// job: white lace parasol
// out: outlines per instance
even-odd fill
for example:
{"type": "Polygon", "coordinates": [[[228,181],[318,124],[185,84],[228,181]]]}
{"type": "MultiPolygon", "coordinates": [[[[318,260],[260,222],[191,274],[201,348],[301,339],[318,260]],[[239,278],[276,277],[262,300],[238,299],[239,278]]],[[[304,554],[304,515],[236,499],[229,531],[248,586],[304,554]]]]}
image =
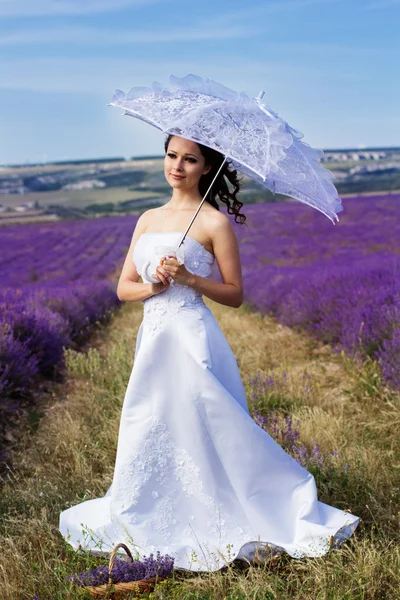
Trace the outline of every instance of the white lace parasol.
{"type": "MultiPolygon", "coordinates": [[[[317,160],[325,155],[322,150],[314,148],[301,140],[303,134],[292,127],[266,104],[261,101],[263,92],[256,98],[250,98],[244,92],[238,93],[216,82],[193,75],[180,78],[170,75],[170,87],[165,88],[155,81],[151,87],[134,87],[126,94],[120,90],[116,91],[109,105],[124,108],[124,115],[135,117],[149,123],[167,134],[177,135],[205,145],[218,151],[231,161],[234,167],[272,191],[287,195],[309,205],[323,213],[334,223],[339,220],[337,215],[342,209],[342,204],[332,180],[335,176],[317,160]]],[[[201,206],[199,206],[187,230],[186,234],[201,206]]]]}

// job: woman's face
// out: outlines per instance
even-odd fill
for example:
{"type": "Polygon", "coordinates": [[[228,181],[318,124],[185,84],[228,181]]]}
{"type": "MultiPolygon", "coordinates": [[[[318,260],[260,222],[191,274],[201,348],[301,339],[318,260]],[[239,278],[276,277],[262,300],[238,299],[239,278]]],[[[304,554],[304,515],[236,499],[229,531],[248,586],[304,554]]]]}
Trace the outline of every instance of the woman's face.
{"type": "Polygon", "coordinates": [[[196,143],[186,139],[174,135],[170,140],[164,162],[164,173],[168,182],[173,188],[185,190],[194,189],[198,189],[198,184],[201,176],[209,171],[211,167],[205,164],[205,159],[196,143]]]}

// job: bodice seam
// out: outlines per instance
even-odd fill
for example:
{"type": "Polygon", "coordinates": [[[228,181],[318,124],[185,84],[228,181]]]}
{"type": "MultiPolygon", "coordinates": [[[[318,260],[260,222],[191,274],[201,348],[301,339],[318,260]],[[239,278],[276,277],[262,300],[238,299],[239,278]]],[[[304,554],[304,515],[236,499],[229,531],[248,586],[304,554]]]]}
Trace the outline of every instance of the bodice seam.
{"type": "MultiPolygon", "coordinates": [[[[147,232],[147,231],[140,234],[137,241],[143,236],[146,235],[151,235],[178,234],[183,234],[184,232],[173,231],[159,232],[147,232]]],[[[215,255],[205,248],[205,246],[195,238],[188,234],[187,233],[186,238],[190,239],[203,249],[207,254],[213,258],[213,260],[215,259],[215,255]]]]}

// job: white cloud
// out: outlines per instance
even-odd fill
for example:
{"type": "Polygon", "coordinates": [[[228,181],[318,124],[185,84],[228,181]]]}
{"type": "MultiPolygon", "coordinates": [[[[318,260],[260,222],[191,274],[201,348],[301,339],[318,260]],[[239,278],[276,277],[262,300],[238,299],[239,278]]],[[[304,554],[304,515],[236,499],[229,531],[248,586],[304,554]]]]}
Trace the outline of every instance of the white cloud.
{"type": "MultiPolygon", "coordinates": [[[[178,76],[194,73],[202,77],[208,77],[238,91],[244,90],[250,95],[257,95],[261,88],[267,93],[264,99],[268,104],[268,91],[278,94],[282,91],[298,89],[311,94],[311,88],[321,86],[324,80],[331,81],[332,77],[329,71],[323,71],[316,65],[299,65],[290,60],[251,61],[229,54],[225,57],[220,56],[217,64],[212,57],[182,60],[160,59],[144,60],[140,58],[106,58],[88,57],[68,58],[48,57],[17,59],[0,62],[0,89],[9,90],[25,90],[37,92],[73,93],[80,94],[90,93],[97,94],[104,94],[107,100],[117,88],[126,92],[133,86],[150,85],[155,79],[164,85],[168,84],[168,75],[172,73],[178,76]]],[[[363,76],[350,70],[334,76],[337,84],[353,82],[363,76]]]]}
{"type": "Polygon", "coordinates": [[[290,11],[299,11],[301,12],[309,7],[317,6],[319,7],[342,2],[342,0],[277,0],[279,1],[259,2],[252,6],[246,6],[245,8],[236,10],[230,10],[222,14],[216,14],[213,20],[221,25],[225,24],[231,21],[238,21],[242,22],[247,19],[258,19],[267,18],[273,14],[284,13],[290,11]]]}
{"type": "MultiPolygon", "coordinates": [[[[139,57],[135,58],[107,58],[85,57],[73,58],[43,57],[35,59],[17,59],[0,62],[0,89],[11,90],[28,90],[36,92],[77,93],[90,93],[105,94],[110,97],[116,88],[126,91],[131,87],[141,85],[149,85],[153,80],[157,80],[164,84],[168,83],[167,76],[172,73],[178,76],[182,76],[192,72],[204,77],[209,76],[215,78],[230,73],[229,81],[224,83],[229,86],[235,83],[235,76],[239,67],[236,60],[234,66],[216,68],[211,59],[205,61],[200,57],[196,60],[177,60],[165,59],[143,60],[139,57]]],[[[243,68],[247,68],[244,60],[243,68]]]]}
{"type": "Polygon", "coordinates": [[[366,47],[353,46],[344,44],[338,44],[310,42],[285,42],[280,43],[272,42],[268,43],[268,48],[281,52],[289,52],[293,56],[297,56],[300,52],[310,53],[314,56],[324,56],[334,60],[342,55],[348,58],[361,58],[379,56],[393,56],[394,53],[399,52],[399,48],[375,48],[370,46],[366,47]]]}
{"type": "MultiPolygon", "coordinates": [[[[0,0],[0,17],[32,17],[66,15],[80,15],[113,12],[130,8],[143,6],[155,3],[165,2],[168,0],[0,0]]],[[[257,2],[253,5],[248,5],[243,10],[228,10],[219,16],[215,14],[216,18],[225,23],[232,20],[240,20],[248,17],[252,18],[273,13],[281,13],[290,10],[301,10],[309,6],[333,3],[343,1],[341,0],[278,0],[261,3],[257,2]]],[[[394,3],[399,0],[381,0],[381,2],[394,3]]]]}
{"type": "Polygon", "coordinates": [[[368,10],[381,9],[390,8],[398,6],[400,6],[400,0],[377,0],[373,2],[368,4],[364,7],[364,8],[368,10]]]}
{"type": "Polygon", "coordinates": [[[113,31],[109,29],[105,30],[83,27],[76,27],[15,31],[0,36],[0,45],[7,46],[19,45],[18,46],[41,44],[62,44],[69,43],[87,45],[115,45],[139,43],[144,44],[148,43],[185,42],[215,39],[229,39],[245,37],[254,35],[254,29],[237,26],[227,27],[222,30],[205,27],[194,29],[166,29],[162,31],[128,30],[113,31]]]}
{"type": "MultiPolygon", "coordinates": [[[[111,46],[141,44],[159,44],[179,42],[195,42],[208,40],[235,39],[251,37],[260,33],[254,27],[246,26],[228,26],[223,29],[207,27],[205,24],[195,29],[167,29],[163,31],[127,30],[112,31],[86,27],[66,27],[50,29],[36,29],[21,31],[15,31],[0,35],[0,46],[22,46],[52,44],[75,44],[87,46],[111,46]]],[[[283,41],[285,42],[268,42],[268,51],[273,51],[281,54],[289,53],[293,56],[297,56],[301,53],[309,53],[314,56],[322,54],[333,58],[341,56],[356,58],[362,58],[378,56],[392,56],[400,50],[396,48],[359,47],[341,44],[283,41]]]]}
{"type": "Polygon", "coordinates": [[[131,7],[147,5],[151,3],[159,2],[164,0],[29,0],[0,0],[0,17],[29,17],[49,15],[80,15],[98,13],[113,12],[131,7]]]}
{"type": "Polygon", "coordinates": [[[35,92],[75,93],[79,94],[92,93],[111,95],[116,88],[126,90],[135,85],[148,85],[154,80],[158,80],[163,84],[167,83],[166,78],[169,73],[185,74],[196,68],[202,70],[199,62],[187,61],[187,63],[180,61],[162,60],[146,61],[139,58],[108,58],[84,57],[73,58],[47,57],[17,59],[0,62],[0,89],[11,90],[27,90],[35,92]]]}

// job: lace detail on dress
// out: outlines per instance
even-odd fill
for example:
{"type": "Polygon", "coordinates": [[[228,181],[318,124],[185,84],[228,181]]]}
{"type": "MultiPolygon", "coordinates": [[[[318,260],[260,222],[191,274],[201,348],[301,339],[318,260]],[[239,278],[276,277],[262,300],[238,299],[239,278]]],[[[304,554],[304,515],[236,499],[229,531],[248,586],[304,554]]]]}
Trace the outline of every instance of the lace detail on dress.
{"type": "MultiPolygon", "coordinates": [[[[230,552],[235,556],[243,553],[248,559],[257,546],[257,552],[260,559],[285,550],[271,542],[260,540],[258,535],[243,521],[240,527],[226,511],[222,503],[217,503],[214,498],[205,492],[199,468],[186,450],[176,446],[165,423],[153,416],[149,434],[142,446],[140,452],[119,468],[119,480],[111,514],[125,514],[123,525],[115,516],[111,517],[116,530],[122,532],[126,525],[134,525],[139,522],[133,507],[137,505],[142,495],[148,497],[149,491],[144,489],[147,484],[151,483],[151,496],[154,500],[154,510],[146,506],[146,510],[155,516],[147,522],[146,531],[161,534],[166,544],[171,543],[173,538],[188,539],[193,546],[197,545],[196,529],[198,520],[193,513],[183,523],[176,506],[176,500],[180,495],[179,491],[174,491],[171,481],[179,482],[182,491],[191,501],[191,512],[200,514],[203,522],[198,524],[204,539],[204,528],[208,531],[209,536],[226,549],[229,544],[230,552]],[[202,510],[199,504],[206,508],[202,510]]],[[[325,554],[331,546],[338,547],[353,533],[357,525],[349,519],[334,536],[318,535],[310,543],[290,548],[290,554],[296,558],[311,556],[317,557],[325,554]]],[[[158,549],[151,543],[151,538],[141,541],[143,546],[153,552],[158,549]]]]}
{"type": "Polygon", "coordinates": [[[171,282],[168,290],[164,291],[157,295],[147,299],[143,302],[144,306],[144,326],[148,328],[149,333],[155,335],[161,332],[168,321],[176,315],[183,306],[196,305],[194,304],[203,303],[201,295],[197,293],[190,287],[171,282]]]}
{"type": "MultiPolygon", "coordinates": [[[[161,332],[167,322],[177,314],[182,307],[193,306],[203,303],[202,295],[190,287],[171,281],[168,289],[143,301],[144,309],[144,325],[152,336],[161,332]]],[[[185,265],[186,269],[192,273],[206,278],[210,276],[214,258],[198,241],[186,235],[184,243],[176,251],[178,260],[185,265]]],[[[140,246],[134,253],[134,258],[139,273],[144,260],[143,254],[154,253],[154,247],[146,246],[143,250],[140,246]]],[[[137,243],[142,239],[151,240],[158,235],[149,233],[145,239],[146,234],[142,234],[137,243]]],[[[168,232],[158,234],[162,237],[168,232]]],[[[154,240],[154,246],[160,242],[154,240]]],[[[175,235],[178,232],[169,232],[175,235]]]]}
{"type": "MultiPolygon", "coordinates": [[[[196,518],[194,514],[189,515],[188,520],[182,523],[176,509],[176,499],[181,494],[171,491],[171,481],[177,481],[185,495],[192,500],[191,507],[193,513],[198,507],[200,515],[207,515],[207,530],[211,536],[217,535],[224,541],[230,542],[235,541],[238,545],[236,551],[255,534],[251,531],[245,531],[225,513],[223,505],[215,501],[213,497],[205,493],[203,483],[200,477],[200,469],[186,450],[175,445],[165,423],[153,417],[149,435],[143,444],[140,452],[119,468],[118,494],[113,500],[113,513],[123,513],[128,524],[135,524],[138,520],[132,507],[137,505],[146,485],[151,483],[151,495],[157,508],[152,511],[155,516],[148,523],[147,530],[161,533],[167,543],[174,536],[176,528],[179,527],[178,535],[191,539],[195,543],[196,518]],[[170,490],[168,495],[164,485],[170,490]],[[207,509],[199,507],[198,503],[207,509]]],[[[147,547],[152,548],[148,539],[142,543],[147,547]]],[[[114,525],[120,528],[118,521],[114,525]]],[[[204,529],[204,522],[200,525],[204,529]]]]}
{"type": "MultiPolygon", "coordinates": [[[[283,547],[260,539],[259,535],[249,527],[245,514],[240,525],[230,516],[222,503],[216,502],[214,498],[205,492],[200,469],[188,452],[183,448],[177,447],[165,423],[153,416],[149,433],[139,452],[118,467],[118,481],[112,503],[111,519],[116,530],[121,536],[128,535],[143,524],[141,514],[143,507],[134,508],[142,498],[146,503],[146,512],[155,516],[146,522],[146,539],[138,539],[135,534],[132,539],[134,544],[146,552],[154,552],[160,548],[154,544],[153,534],[157,540],[162,535],[164,551],[174,555],[172,548],[178,539],[180,543],[189,545],[198,554],[205,551],[210,556],[205,560],[215,560],[215,548],[219,547],[226,557],[228,550],[231,556],[251,560],[257,555],[258,560],[267,559],[274,554],[286,551],[283,547]],[[182,516],[182,508],[177,506],[177,499],[181,497],[181,491],[190,499],[190,514],[182,516]],[[197,547],[201,530],[201,551],[197,547]],[[181,486],[177,490],[175,481],[181,486]]],[[[331,546],[338,547],[353,533],[357,525],[349,520],[334,536],[318,535],[310,543],[290,548],[290,555],[298,559],[308,556],[318,557],[326,553],[331,546]]]]}

